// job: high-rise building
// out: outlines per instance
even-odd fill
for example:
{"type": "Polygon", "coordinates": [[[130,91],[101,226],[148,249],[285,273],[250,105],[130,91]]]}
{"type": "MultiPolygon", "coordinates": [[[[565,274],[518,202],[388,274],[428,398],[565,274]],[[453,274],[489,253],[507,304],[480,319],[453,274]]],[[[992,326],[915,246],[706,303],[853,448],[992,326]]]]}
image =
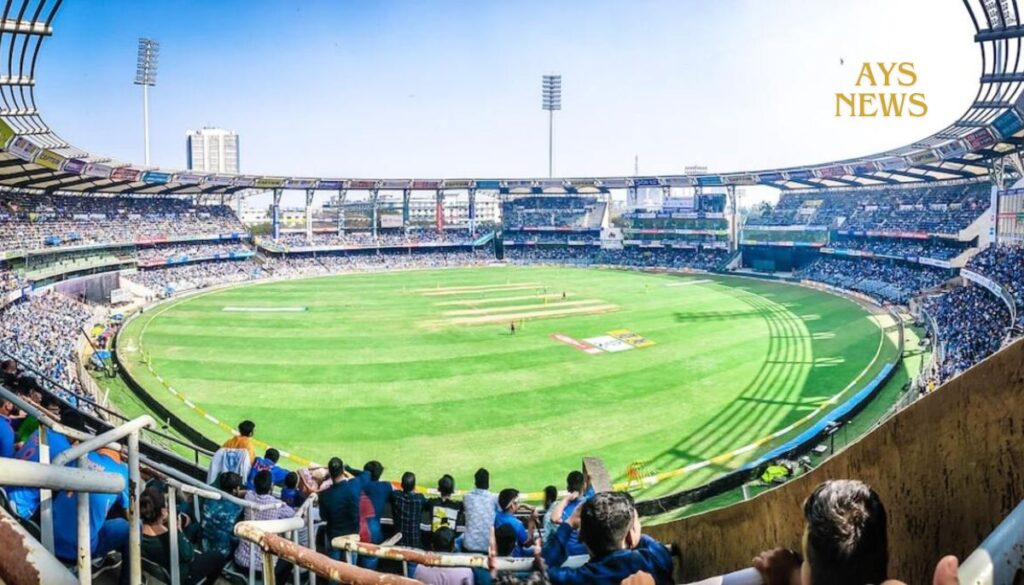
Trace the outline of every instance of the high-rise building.
{"type": "Polygon", "coordinates": [[[205,127],[199,130],[187,130],[187,168],[192,171],[215,173],[238,173],[240,165],[239,160],[239,137],[234,131],[218,128],[205,127]]]}

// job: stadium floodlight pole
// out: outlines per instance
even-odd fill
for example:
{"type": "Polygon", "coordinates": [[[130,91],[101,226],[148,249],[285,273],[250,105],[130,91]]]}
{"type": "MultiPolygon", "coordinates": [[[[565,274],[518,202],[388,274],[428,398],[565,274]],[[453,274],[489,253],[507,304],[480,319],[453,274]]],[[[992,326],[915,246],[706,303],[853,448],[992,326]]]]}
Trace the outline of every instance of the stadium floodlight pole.
{"type": "Polygon", "coordinates": [[[561,109],[561,75],[542,75],[542,109],[549,112],[549,178],[553,176],[553,117],[554,111],[561,109]]]}
{"type": "Polygon", "coordinates": [[[137,70],[134,85],[142,85],[143,91],[144,152],[144,161],[146,165],[150,164],[149,116],[148,107],[148,88],[155,86],[159,51],[159,41],[147,38],[139,38],[138,43],[137,70]]]}

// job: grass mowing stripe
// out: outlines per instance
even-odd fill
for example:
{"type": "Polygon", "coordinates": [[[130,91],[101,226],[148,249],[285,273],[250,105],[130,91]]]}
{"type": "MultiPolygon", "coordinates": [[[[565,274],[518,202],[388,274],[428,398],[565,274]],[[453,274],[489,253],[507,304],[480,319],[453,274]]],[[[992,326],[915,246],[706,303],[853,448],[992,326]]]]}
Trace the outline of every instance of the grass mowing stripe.
{"type": "MultiPolygon", "coordinates": [[[[172,302],[136,320],[125,330],[125,341],[142,336],[158,372],[199,405],[225,421],[258,420],[257,436],[285,449],[321,460],[336,454],[354,460],[379,458],[392,470],[412,469],[427,478],[451,471],[463,487],[480,464],[486,463],[499,483],[531,490],[563,476],[584,455],[603,456],[613,474],[620,477],[631,460],[657,458],[660,469],[678,467],[742,447],[806,413],[807,397],[838,391],[868,363],[875,326],[850,302],[808,289],[715,276],[684,287],[663,286],[696,278],[614,271],[548,268],[491,268],[444,271],[364,274],[242,287],[172,302]],[[412,290],[436,286],[501,288],[517,281],[540,282],[550,291],[571,291],[578,299],[598,298],[621,307],[616,313],[532,320],[513,338],[504,330],[507,324],[456,327],[440,331],[418,331],[409,325],[441,317],[445,308],[412,290]],[[547,338],[554,332],[584,340],[621,327],[656,341],[651,349],[591,356],[547,338]],[[223,306],[309,306],[305,313],[223,313],[223,306]],[[835,359],[846,347],[849,356],[821,366],[813,357],[835,359]],[[516,445],[529,445],[528,461],[516,445]],[[838,331],[831,340],[813,336],[838,331]],[[239,376],[223,376],[222,371],[241,371],[239,376]]],[[[222,432],[169,401],[172,409],[218,440],[222,432]]],[[[145,384],[153,381],[131,363],[127,365],[145,384]]],[[[496,291],[474,296],[529,296],[496,291]]],[[[680,480],[680,484],[703,477],[704,469],[680,480]]]]}

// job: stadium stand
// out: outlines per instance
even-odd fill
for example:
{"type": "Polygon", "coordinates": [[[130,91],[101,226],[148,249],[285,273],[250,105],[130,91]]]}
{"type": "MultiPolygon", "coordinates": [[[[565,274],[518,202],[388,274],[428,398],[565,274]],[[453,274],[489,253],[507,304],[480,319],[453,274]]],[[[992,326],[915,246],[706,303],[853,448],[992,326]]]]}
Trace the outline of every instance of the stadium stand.
{"type": "Polygon", "coordinates": [[[475,236],[467,229],[450,229],[439,231],[435,229],[419,229],[413,230],[379,231],[375,238],[372,233],[353,231],[342,234],[332,233],[314,233],[312,240],[308,240],[304,234],[283,234],[275,240],[279,244],[288,248],[323,247],[339,246],[344,247],[393,247],[435,245],[471,245],[475,236]]]}
{"type": "Polygon", "coordinates": [[[636,268],[689,269],[710,271],[720,269],[728,257],[728,252],[718,249],[655,248],[639,247],[630,247],[619,250],[578,247],[508,247],[506,251],[506,258],[512,263],[521,265],[538,264],[556,264],[580,266],[590,266],[603,265],[636,268]]]}
{"type": "Polygon", "coordinates": [[[1017,246],[990,246],[974,257],[968,262],[967,267],[989,278],[1000,285],[1012,295],[1017,309],[1017,326],[1024,326],[1024,248],[1017,246]]]}
{"type": "Polygon", "coordinates": [[[29,195],[17,192],[0,193],[0,251],[33,250],[59,246],[120,243],[180,236],[218,235],[244,232],[244,228],[230,209],[220,205],[198,206],[186,199],[166,197],[134,197],[126,196],[100,197],[51,195],[47,196],[29,195]]]}
{"type": "Polygon", "coordinates": [[[73,368],[75,343],[84,329],[93,320],[93,312],[88,306],[59,293],[52,293],[24,298],[5,307],[0,311],[0,353],[38,371],[58,384],[54,388],[63,393],[63,397],[71,401],[82,392],[73,368]]]}
{"type": "Polygon", "coordinates": [[[939,369],[939,378],[944,381],[964,371],[995,352],[1001,347],[1010,329],[1010,315],[1004,303],[981,286],[970,285],[956,288],[947,293],[925,299],[923,306],[934,319],[938,330],[936,343],[942,344],[945,358],[939,369]]]}
{"type": "Polygon", "coordinates": [[[855,192],[848,191],[818,191],[811,193],[785,193],[774,208],[759,216],[750,218],[748,226],[825,226],[847,232],[908,232],[930,234],[955,234],[967,227],[988,208],[990,187],[986,182],[957,185],[859,189],[855,192]]]}
{"type": "Polygon", "coordinates": [[[891,261],[831,256],[823,256],[796,273],[797,277],[820,282],[844,289],[857,291],[890,303],[906,304],[912,297],[922,291],[939,286],[951,277],[950,271],[932,267],[891,261]]]}
{"type": "Polygon", "coordinates": [[[923,240],[898,239],[894,238],[866,238],[840,237],[830,241],[830,247],[836,249],[869,252],[874,255],[895,258],[927,258],[937,260],[951,260],[964,253],[968,249],[964,245],[951,241],[935,239],[923,240]]]}

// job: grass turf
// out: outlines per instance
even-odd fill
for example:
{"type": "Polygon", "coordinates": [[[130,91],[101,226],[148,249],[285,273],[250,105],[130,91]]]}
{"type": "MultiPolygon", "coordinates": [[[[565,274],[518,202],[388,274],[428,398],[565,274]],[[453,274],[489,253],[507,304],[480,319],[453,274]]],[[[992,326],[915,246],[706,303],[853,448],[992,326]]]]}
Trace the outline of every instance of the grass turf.
{"type": "MultiPolygon", "coordinates": [[[[130,373],[189,423],[218,442],[228,435],[170,395],[140,363],[139,336],[156,372],[200,407],[231,425],[247,417],[257,422],[257,438],[322,463],[335,454],[357,465],[368,459],[381,459],[393,479],[406,469],[416,471],[422,485],[432,485],[442,473],[453,473],[460,488],[469,488],[476,467],[489,467],[495,488],[513,486],[532,492],[549,483],[558,485],[583,456],[601,456],[616,480],[623,480],[628,465],[641,460],[649,472],[667,471],[726,453],[790,424],[838,393],[857,390],[894,356],[894,346],[871,315],[849,300],[805,288],[749,279],[555,268],[490,268],[362,274],[255,285],[194,296],[164,305],[134,320],[123,332],[119,347],[130,373]],[[513,337],[506,322],[455,326],[449,311],[480,309],[508,312],[557,310],[564,290],[567,302],[588,301],[617,305],[617,311],[528,320],[513,337]],[[628,329],[656,343],[644,349],[591,355],[549,337],[555,332],[583,340],[617,329],[628,329]],[[260,308],[306,307],[302,312],[225,312],[225,307],[260,308]],[[477,300],[476,305],[451,305],[458,300],[477,300]],[[452,287],[467,287],[452,294],[436,294],[452,287]]],[[[645,489],[646,496],[699,484],[757,454],[753,451],[645,489]]]]}

